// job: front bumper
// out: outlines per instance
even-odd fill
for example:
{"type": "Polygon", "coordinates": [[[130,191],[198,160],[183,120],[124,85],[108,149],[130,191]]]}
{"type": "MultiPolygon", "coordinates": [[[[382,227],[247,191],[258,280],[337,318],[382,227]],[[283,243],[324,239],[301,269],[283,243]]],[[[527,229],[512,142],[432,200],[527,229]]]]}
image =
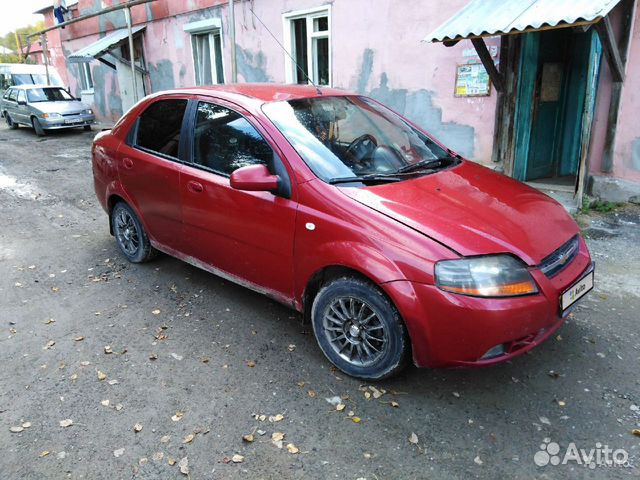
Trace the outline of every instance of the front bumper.
{"type": "Polygon", "coordinates": [[[95,122],[95,115],[91,114],[92,115],[80,114],[82,115],[66,116],[61,117],[63,118],[47,119],[40,118],[40,123],[43,129],[48,130],[82,127],[88,125],[93,125],[95,122]]]}
{"type": "Polygon", "coordinates": [[[539,269],[532,269],[531,273],[539,288],[539,294],[506,298],[482,298],[466,296],[443,291],[436,286],[412,282],[393,282],[384,285],[398,308],[409,330],[413,349],[414,363],[420,367],[454,367],[485,366],[508,360],[533,348],[546,340],[560,327],[572,309],[560,312],[559,298],[567,288],[589,271],[593,266],[584,240],[580,237],[580,251],[573,261],[563,270],[552,278],[547,278],[539,269]]]}

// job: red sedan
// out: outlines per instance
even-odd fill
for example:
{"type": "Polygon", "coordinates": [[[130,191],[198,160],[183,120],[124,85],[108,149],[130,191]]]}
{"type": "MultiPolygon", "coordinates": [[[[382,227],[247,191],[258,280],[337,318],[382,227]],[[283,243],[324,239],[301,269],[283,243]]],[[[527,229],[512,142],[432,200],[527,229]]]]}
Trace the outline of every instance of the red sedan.
{"type": "Polygon", "coordinates": [[[267,295],[303,313],[312,325],[321,350],[334,365],[351,376],[378,380],[396,373],[411,359],[419,367],[487,365],[512,358],[543,342],[559,327],[577,301],[593,287],[593,263],[575,222],[558,203],[528,186],[462,158],[405,119],[370,98],[324,88],[248,84],[166,91],[148,97],[137,104],[110,130],[97,135],[92,149],[95,191],[110,220],[110,228],[123,255],[132,263],[150,261],[158,250],[267,295]]]}

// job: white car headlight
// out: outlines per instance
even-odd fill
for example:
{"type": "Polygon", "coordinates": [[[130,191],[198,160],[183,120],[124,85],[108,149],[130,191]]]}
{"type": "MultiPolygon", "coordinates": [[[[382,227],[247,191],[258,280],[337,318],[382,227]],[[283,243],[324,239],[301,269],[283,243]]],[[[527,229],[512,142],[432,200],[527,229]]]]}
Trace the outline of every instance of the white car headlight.
{"type": "Polygon", "coordinates": [[[93,114],[93,113],[92,109],[85,109],[83,112],[83,114],[93,114]]]}
{"type": "Polygon", "coordinates": [[[511,256],[502,254],[498,255],[476,257],[441,261],[436,264],[435,271],[436,285],[443,290],[460,294],[483,297],[505,297],[525,295],[537,293],[538,289],[525,264],[511,256]]]}

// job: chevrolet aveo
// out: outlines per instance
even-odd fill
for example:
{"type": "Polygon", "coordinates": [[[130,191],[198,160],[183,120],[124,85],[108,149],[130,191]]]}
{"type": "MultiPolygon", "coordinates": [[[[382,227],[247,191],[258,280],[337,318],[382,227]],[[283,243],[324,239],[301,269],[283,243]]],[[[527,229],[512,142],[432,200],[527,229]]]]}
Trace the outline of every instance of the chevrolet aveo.
{"type": "Polygon", "coordinates": [[[418,367],[481,366],[507,360],[540,344],[557,330],[577,301],[593,287],[593,263],[575,222],[558,203],[528,186],[462,158],[405,119],[369,98],[326,88],[247,84],[166,91],[144,98],[117,122],[113,129],[97,134],[92,149],[95,192],[110,219],[110,228],[123,255],[132,263],[150,261],[158,250],[267,295],[303,313],[311,323],[321,350],[337,368],[354,377],[378,380],[398,372],[411,358],[418,367]]]}

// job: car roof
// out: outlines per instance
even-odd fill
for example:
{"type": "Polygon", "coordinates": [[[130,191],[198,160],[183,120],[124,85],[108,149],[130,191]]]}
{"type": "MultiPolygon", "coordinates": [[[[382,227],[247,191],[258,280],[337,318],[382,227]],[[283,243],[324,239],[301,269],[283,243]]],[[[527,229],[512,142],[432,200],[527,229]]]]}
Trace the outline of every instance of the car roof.
{"type": "Polygon", "coordinates": [[[162,93],[183,93],[209,95],[213,95],[232,100],[242,101],[248,98],[256,100],[262,103],[305,98],[314,98],[326,96],[339,96],[352,95],[352,93],[345,91],[322,86],[318,87],[310,85],[300,85],[269,83],[243,83],[241,84],[226,84],[188,88],[182,88],[162,93]]]}
{"type": "Polygon", "coordinates": [[[23,84],[19,85],[15,85],[8,88],[19,89],[23,89],[23,90],[39,88],[59,88],[57,89],[63,88],[63,87],[55,85],[35,84],[23,84]]]}

